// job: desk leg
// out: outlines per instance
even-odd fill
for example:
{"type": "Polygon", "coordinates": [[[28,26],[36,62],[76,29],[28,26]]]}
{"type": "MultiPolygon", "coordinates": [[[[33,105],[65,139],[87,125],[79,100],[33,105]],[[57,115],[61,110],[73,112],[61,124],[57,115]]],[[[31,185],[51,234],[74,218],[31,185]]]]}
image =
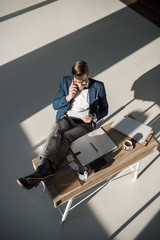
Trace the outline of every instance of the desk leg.
{"type": "Polygon", "coordinates": [[[61,224],[66,220],[69,210],[73,201],[73,199],[70,199],[68,202],[63,215],[62,217],[61,224]]]}
{"type": "Polygon", "coordinates": [[[134,174],[134,182],[136,180],[138,176],[138,173],[140,162],[139,160],[136,164],[136,168],[134,174]]]}
{"type": "Polygon", "coordinates": [[[45,194],[46,191],[46,187],[44,185],[43,187],[43,191],[45,194]]]}

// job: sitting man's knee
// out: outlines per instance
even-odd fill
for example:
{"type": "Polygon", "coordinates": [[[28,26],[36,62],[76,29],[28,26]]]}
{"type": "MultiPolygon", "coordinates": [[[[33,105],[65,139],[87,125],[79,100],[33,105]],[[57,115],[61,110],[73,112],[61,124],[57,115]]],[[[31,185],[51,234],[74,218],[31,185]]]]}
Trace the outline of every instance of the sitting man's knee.
{"type": "Polygon", "coordinates": [[[73,140],[71,136],[71,135],[66,132],[64,132],[63,137],[63,142],[67,144],[71,144],[73,140]]]}

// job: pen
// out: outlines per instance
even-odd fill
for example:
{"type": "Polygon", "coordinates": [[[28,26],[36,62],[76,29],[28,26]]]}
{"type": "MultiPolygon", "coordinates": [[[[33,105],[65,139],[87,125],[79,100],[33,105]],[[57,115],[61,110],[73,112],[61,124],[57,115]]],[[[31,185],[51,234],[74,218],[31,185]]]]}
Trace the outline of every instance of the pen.
{"type": "Polygon", "coordinates": [[[78,153],[77,151],[74,155],[76,156],[80,154],[81,154],[80,150],[78,153]]]}
{"type": "Polygon", "coordinates": [[[94,146],[92,142],[90,142],[90,144],[96,151],[97,152],[99,153],[98,149],[94,146]]]}

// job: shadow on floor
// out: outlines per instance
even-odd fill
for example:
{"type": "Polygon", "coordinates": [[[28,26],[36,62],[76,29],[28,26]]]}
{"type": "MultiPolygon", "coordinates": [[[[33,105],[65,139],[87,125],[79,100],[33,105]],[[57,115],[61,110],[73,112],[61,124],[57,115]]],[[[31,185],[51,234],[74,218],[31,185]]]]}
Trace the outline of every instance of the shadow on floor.
{"type": "Polygon", "coordinates": [[[21,10],[15,12],[4,16],[2,17],[0,17],[0,22],[6,21],[7,20],[18,16],[23,14],[34,10],[47,5],[56,1],[59,1],[57,0],[46,0],[46,1],[36,4],[21,10]]]}
{"type": "MultiPolygon", "coordinates": [[[[109,240],[111,240],[116,239],[117,235],[125,228],[139,215],[151,204],[160,196],[160,193],[159,192],[151,199],[141,208],[129,219],[118,229],[117,229],[115,233],[112,234],[109,238],[109,240]]],[[[156,233],[160,232],[159,231],[159,227],[157,230],[156,228],[156,233]]],[[[152,231],[152,234],[149,235],[153,237],[154,235],[152,231]]],[[[157,221],[156,222],[156,226],[159,225],[157,221]]],[[[141,239],[146,239],[144,238],[138,238],[141,239]]],[[[157,218],[154,220],[158,220],[157,218]]],[[[142,233],[143,234],[139,236],[141,236],[144,234],[142,233]]],[[[159,236],[157,235],[156,235],[157,237],[159,236]]],[[[149,239],[148,237],[147,239],[149,239]]]]}
{"type": "Polygon", "coordinates": [[[138,236],[138,237],[135,238],[135,240],[143,240],[141,239],[148,240],[152,239],[156,240],[159,240],[160,232],[160,221],[159,223],[160,216],[160,212],[158,212],[155,216],[148,224],[145,228],[138,236]]]}

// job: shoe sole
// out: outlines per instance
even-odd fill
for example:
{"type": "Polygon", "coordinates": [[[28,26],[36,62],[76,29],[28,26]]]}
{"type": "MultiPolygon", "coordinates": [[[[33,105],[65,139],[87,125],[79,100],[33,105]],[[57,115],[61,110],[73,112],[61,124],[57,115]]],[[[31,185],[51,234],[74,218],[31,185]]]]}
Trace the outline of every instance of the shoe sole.
{"type": "Polygon", "coordinates": [[[29,177],[26,179],[31,180],[38,180],[42,181],[46,180],[46,179],[51,177],[55,175],[53,174],[55,173],[51,174],[45,177],[41,178],[35,178],[29,177]]]}
{"type": "MultiPolygon", "coordinates": [[[[33,188],[27,188],[23,185],[21,183],[18,178],[17,181],[18,185],[26,190],[29,190],[33,188]]],[[[39,186],[37,185],[38,186],[33,186],[35,187],[39,186]]]]}

